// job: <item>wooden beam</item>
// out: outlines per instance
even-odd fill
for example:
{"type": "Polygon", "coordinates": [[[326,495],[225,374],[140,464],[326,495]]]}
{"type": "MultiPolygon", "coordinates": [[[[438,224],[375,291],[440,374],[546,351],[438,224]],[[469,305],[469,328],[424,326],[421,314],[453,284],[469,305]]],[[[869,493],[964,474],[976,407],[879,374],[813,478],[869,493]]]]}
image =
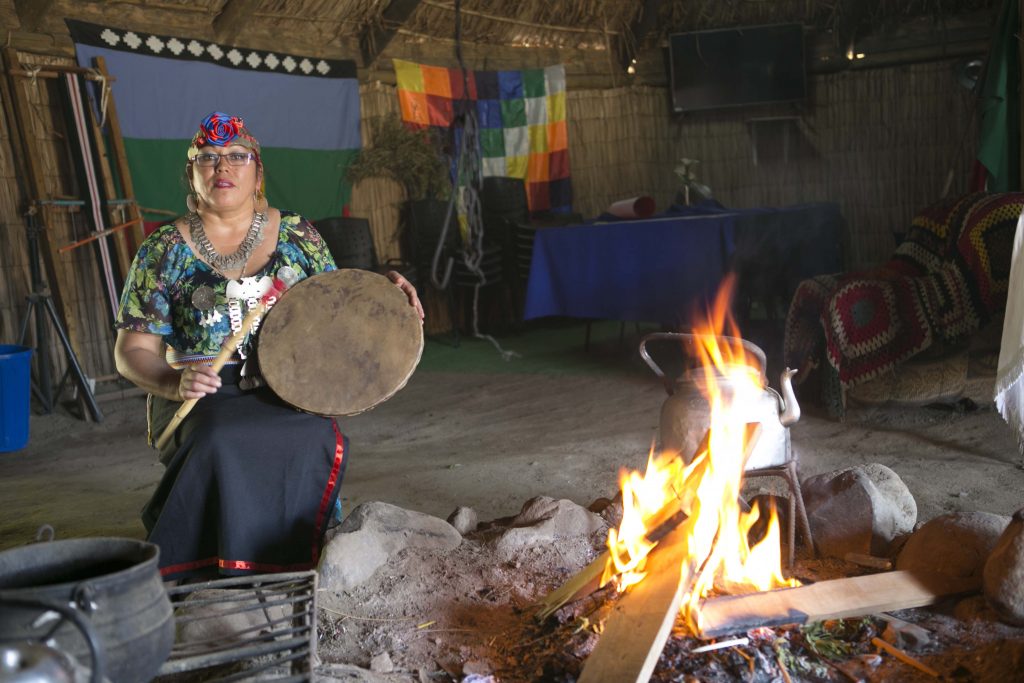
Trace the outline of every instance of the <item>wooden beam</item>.
{"type": "Polygon", "coordinates": [[[698,624],[700,638],[713,638],[748,630],[754,627],[812,623],[825,620],[869,615],[884,612],[930,605],[947,596],[976,591],[981,588],[981,578],[955,578],[908,571],[891,572],[825,581],[798,587],[744,595],[727,596],[708,599],[700,606],[698,624]]]}
{"type": "MultiPolygon", "coordinates": [[[[78,240],[71,246],[64,246],[57,250],[62,253],[80,245],[98,239],[105,239],[106,235],[112,234],[117,260],[120,278],[126,278],[133,255],[134,256],[123,229],[132,227],[137,219],[141,224],[141,218],[134,219],[123,225],[123,210],[130,207],[107,205],[106,212],[107,226],[119,226],[116,230],[109,228],[82,240],[78,240]]],[[[87,101],[84,110],[88,118],[92,137],[92,143],[96,151],[96,156],[99,161],[99,175],[102,182],[104,195],[109,199],[120,198],[117,190],[106,143],[94,107],[87,101]]]]}
{"type": "MultiPolygon", "coordinates": [[[[73,67],[66,67],[62,65],[52,65],[38,71],[31,71],[23,69],[12,69],[9,71],[10,75],[31,79],[39,78],[56,79],[62,78],[65,73],[77,73],[82,75],[84,79],[92,81],[102,80],[90,70],[73,67]]],[[[116,79],[110,78],[111,83],[116,79]]]]}
{"type": "Polygon", "coordinates": [[[606,621],[599,641],[585,663],[578,683],[639,683],[648,681],[656,665],[678,615],[682,598],[689,590],[695,574],[692,567],[686,559],[688,552],[687,535],[691,530],[685,525],[672,531],[649,556],[644,580],[634,586],[618,602],[606,621]]]}
{"type": "Polygon", "coordinates": [[[213,19],[212,26],[214,33],[218,41],[230,43],[243,31],[248,21],[254,14],[260,3],[260,0],[226,0],[220,11],[213,19]]]}
{"type": "MultiPolygon", "coordinates": [[[[131,176],[114,96],[112,93],[107,102],[106,117],[106,124],[109,128],[109,137],[111,152],[114,159],[114,166],[121,186],[120,198],[135,200],[133,182],[131,176]]],[[[134,243],[128,251],[137,250],[145,237],[142,223],[136,223],[133,231],[134,243]]],[[[128,219],[142,218],[139,208],[134,201],[127,205],[125,216],[128,219]]],[[[103,76],[111,78],[103,56],[94,58],[95,66],[103,76]]]]}
{"type": "Polygon", "coordinates": [[[21,25],[21,29],[29,32],[34,31],[38,28],[42,20],[48,15],[55,4],[55,0],[15,0],[14,5],[21,25]]]}
{"type": "Polygon", "coordinates": [[[363,68],[369,68],[379,55],[383,52],[394,37],[399,29],[408,19],[419,5],[421,0],[392,0],[383,11],[379,22],[369,25],[360,36],[359,41],[362,64],[363,68]]]}
{"type": "Polygon", "coordinates": [[[624,72],[630,66],[639,53],[641,44],[649,32],[655,28],[663,0],[644,0],[641,11],[631,24],[629,33],[632,37],[632,45],[629,45],[623,36],[617,37],[615,41],[619,64],[624,72]]]}

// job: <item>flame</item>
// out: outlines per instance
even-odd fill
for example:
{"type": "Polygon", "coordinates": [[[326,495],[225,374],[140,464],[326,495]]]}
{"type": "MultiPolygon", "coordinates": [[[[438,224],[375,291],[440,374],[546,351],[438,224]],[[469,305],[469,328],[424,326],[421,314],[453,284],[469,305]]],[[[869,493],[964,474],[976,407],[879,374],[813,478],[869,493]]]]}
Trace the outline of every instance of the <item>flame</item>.
{"type": "Polygon", "coordinates": [[[775,509],[763,511],[756,505],[747,513],[739,505],[745,462],[753,443],[748,443],[748,426],[741,409],[764,395],[763,360],[751,354],[743,344],[729,310],[733,281],[730,277],[722,287],[706,320],[694,330],[701,371],[698,382],[711,410],[708,438],[689,464],[683,463],[687,454],[664,452],[656,457],[652,448],[645,474],[626,471],[619,474],[623,501],[623,519],[619,529],[608,532],[609,557],[601,584],[613,579],[620,592],[643,579],[647,553],[656,545],[659,528],[678,511],[689,516],[678,526],[685,531],[688,549],[680,574],[695,577],[683,601],[682,612],[693,629],[699,624],[699,601],[716,589],[732,593],[762,591],[800,583],[784,576],[781,570],[781,535],[775,509]],[[764,516],[766,521],[764,536],[753,546],[748,540],[751,530],[764,516]]]}

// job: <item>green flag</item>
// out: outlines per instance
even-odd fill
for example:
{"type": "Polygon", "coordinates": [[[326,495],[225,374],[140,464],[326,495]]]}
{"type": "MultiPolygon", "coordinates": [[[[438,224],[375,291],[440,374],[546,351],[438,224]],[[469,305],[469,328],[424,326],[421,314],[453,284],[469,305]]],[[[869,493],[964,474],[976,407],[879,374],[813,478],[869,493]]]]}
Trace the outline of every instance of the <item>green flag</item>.
{"type": "Polygon", "coordinates": [[[1020,68],[1017,32],[1020,27],[1020,14],[1017,0],[1004,0],[992,42],[979,102],[981,117],[979,144],[977,158],[987,171],[987,189],[993,193],[1020,190],[1020,68]]]}

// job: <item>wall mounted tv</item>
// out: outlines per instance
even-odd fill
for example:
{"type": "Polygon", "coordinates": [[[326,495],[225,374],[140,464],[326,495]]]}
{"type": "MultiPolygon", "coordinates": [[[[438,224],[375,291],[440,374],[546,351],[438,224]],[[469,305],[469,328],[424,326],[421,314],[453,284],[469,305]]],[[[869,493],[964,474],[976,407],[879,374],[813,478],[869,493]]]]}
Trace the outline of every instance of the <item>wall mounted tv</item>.
{"type": "Polygon", "coordinates": [[[798,24],[781,24],[672,34],[669,38],[669,63],[672,104],[674,112],[687,112],[754,104],[803,100],[806,94],[803,28],[798,24]]]}

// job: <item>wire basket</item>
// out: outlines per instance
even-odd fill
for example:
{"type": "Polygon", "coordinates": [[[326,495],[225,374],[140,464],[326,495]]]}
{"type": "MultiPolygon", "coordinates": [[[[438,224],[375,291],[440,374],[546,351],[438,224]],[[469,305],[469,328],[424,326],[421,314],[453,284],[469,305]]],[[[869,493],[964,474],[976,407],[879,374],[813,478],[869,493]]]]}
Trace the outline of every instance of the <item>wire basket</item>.
{"type": "Polygon", "coordinates": [[[311,681],[316,654],[317,630],[316,602],[317,576],[315,571],[233,577],[167,588],[175,613],[176,639],[170,655],[158,673],[157,681],[161,683],[184,683],[194,681],[216,681],[223,682],[248,680],[311,681]]]}

